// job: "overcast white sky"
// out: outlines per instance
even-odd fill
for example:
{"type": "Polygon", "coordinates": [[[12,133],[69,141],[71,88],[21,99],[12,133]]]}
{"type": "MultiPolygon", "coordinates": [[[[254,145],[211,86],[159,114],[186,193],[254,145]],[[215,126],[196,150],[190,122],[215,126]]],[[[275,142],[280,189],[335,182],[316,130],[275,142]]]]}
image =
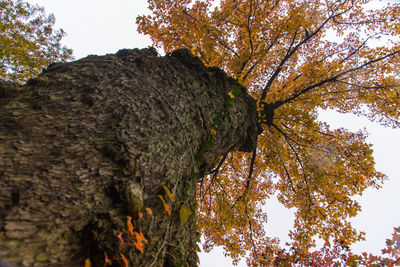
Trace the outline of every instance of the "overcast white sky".
{"type": "MultiPolygon", "coordinates": [[[[29,0],[30,3],[36,3],[45,7],[47,13],[53,13],[56,18],[56,27],[64,29],[68,35],[63,42],[66,46],[73,49],[75,58],[81,58],[91,54],[101,55],[108,53],[114,53],[123,48],[143,48],[152,44],[149,37],[137,34],[135,20],[136,16],[147,13],[147,2],[143,0],[115,0],[111,1],[99,0],[29,0]]],[[[400,158],[398,154],[400,150],[400,130],[387,129],[375,123],[371,123],[366,119],[354,116],[338,114],[331,112],[322,112],[319,119],[329,122],[333,128],[343,127],[356,131],[365,127],[370,134],[367,140],[374,145],[373,146],[377,169],[387,174],[389,178],[381,190],[366,190],[364,194],[359,200],[363,210],[353,221],[356,228],[365,231],[367,240],[353,246],[355,252],[365,251],[379,254],[381,249],[385,247],[385,238],[390,238],[394,227],[400,226],[400,158]]],[[[293,214],[275,201],[271,201],[266,207],[269,220],[266,226],[266,232],[287,242],[287,234],[293,223],[293,214]]],[[[223,256],[223,250],[219,248],[208,254],[200,253],[201,267],[224,267],[232,266],[230,259],[223,256]]],[[[239,266],[246,266],[244,260],[239,266]]]]}

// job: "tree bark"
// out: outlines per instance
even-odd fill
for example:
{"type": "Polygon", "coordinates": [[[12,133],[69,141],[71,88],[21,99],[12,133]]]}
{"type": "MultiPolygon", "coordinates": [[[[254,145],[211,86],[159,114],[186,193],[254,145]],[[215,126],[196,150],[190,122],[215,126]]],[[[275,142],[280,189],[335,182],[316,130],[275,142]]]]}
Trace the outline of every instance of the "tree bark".
{"type": "Polygon", "coordinates": [[[12,266],[83,266],[86,258],[90,259],[93,266],[104,266],[104,251],[116,266],[123,265],[121,253],[128,259],[130,266],[192,266],[196,265],[196,186],[202,177],[217,164],[220,157],[234,150],[253,151],[258,130],[256,104],[241,85],[217,68],[207,68],[187,50],[178,50],[164,57],[157,57],[156,50],[152,49],[121,50],[114,55],[92,56],[70,63],[51,65],[37,77],[21,87],[2,81],[0,90],[0,259],[12,266]],[[131,216],[135,232],[142,233],[148,241],[142,253],[132,245],[136,236],[131,236],[127,227],[127,216],[131,216]],[[182,205],[191,210],[188,222],[182,222],[179,215],[182,205]],[[171,207],[171,215],[167,215],[159,194],[171,207]],[[238,89],[242,92],[231,101],[228,92],[238,89]],[[169,199],[162,185],[175,194],[175,200],[169,199]],[[152,217],[144,211],[146,207],[153,211],[152,217]],[[117,237],[121,231],[124,244],[117,237]],[[144,214],[139,218],[139,211],[144,214]]]}

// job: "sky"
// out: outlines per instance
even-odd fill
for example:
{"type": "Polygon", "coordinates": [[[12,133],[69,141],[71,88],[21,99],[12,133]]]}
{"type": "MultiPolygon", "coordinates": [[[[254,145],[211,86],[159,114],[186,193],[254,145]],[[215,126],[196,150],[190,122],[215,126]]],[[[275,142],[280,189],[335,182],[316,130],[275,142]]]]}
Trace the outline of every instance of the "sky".
{"type": "MultiPolygon", "coordinates": [[[[74,55],[77,60],[90,54],[99,55],[114,53],[123,48],[144,48],[152,44],[149,37],[137,34],[135,20],[138,15],[149,14],[146,0],[115,0],[111,1],[99,0],[29,0],[28,2],[44,6],[47,13],[53,13],[56,18],[56,28],[63,28],[68,35],[63,40],[63,44],[74,50],[74,55]]],[[[342,127],[355,131],[365,128],[369,133],[367,142],[372,143],[375,157],[376,169],[386,174],[389,179],[380,190],[367,189],[362,197],[357,198],[361,204],[362,212],[352,221],[355,228],[366,232],[366,241],[358,243],[352,246],[354,252],[360,252],[364,251],[378,254],[385,245],[385,240],[391,237],[394,227],[400,226],[400,158],[398,154],[400,150],[400,129],[390,129],[371,122],[366,119],[350,115],[339,114],[332,111],[324,111],[320,113],[319,119],[327,122],[334,128],[342,127]]],[[[282,242],[289,241],[287,235],[293,224],[294,216],[292,211],[286,209],[275,200],[271,200],[265,208],[268,214],[268,222],[265,226],[266,233],[280,238],[282,242]]],[[[231,259],[224,257],[222,248],[217,248],[209,253],[200,253],[200,267],[225,267],[232,266],[231,259]]],[[[239,266],[247,266],[243,260],[239,266]]]]}

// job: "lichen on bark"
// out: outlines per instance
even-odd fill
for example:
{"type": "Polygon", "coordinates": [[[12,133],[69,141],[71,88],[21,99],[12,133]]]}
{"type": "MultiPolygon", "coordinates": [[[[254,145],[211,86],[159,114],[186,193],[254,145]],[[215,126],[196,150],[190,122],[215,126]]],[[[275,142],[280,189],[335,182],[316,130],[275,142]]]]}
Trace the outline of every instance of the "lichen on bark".
{"type": "Polygon", "coordinates": [[[37,77],[30,80],[24,86],[17,86],[3,81],[0,85],[0,259],[11,264],[27,266],[80,266],[88,256],[95,266],[103,266],[105,251],[109,255],[118,250],[119,243],[116,233],[126,230],[126,216],[134,216],[137,229],[144,233],[148,241],[143,254],[134,249],[124,252],[132,266],[174,266],[182,262],[195,265],[196,259],[195,193],[199,175],[193,179],[193,169],[200,175],[215,166],[220,157],[234,150],[251,151],[255,145],[257,130],[257,114],[255,102],[240,85],[218,68],[207,68],[187,50],[179,50],[163,57],[158,57],[154,49],[127,49],[105,56],[90,56],[74,62],[51,65],[37,77]],[[164,193],[162,185],[170,189],[179,203],[193,210],[186,224],[179,221],[179,204],[171,203],[171,216],[165,215],[162,203],[157,196],[164,193]],[[211,146],[204,150],[204,145],[216,120],[225,109],[227,95],[234,88],[242,88],[243,92],[235,98],[229,112],[218,127],[211,146]],[[154,216],[144,216],[139,220],[135,213],[143,207],[151,208],[154,216]],[[194,159],[203,148],[201,160],[194,159]]]}

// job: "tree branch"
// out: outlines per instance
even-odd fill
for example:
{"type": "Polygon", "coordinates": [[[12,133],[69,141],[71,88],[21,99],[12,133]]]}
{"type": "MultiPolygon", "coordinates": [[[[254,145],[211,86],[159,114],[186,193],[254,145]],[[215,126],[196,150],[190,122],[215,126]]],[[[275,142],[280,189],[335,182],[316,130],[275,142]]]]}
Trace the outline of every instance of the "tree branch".
{"type": "Polygon", "coordinates": [[[246,204],[245,210],[246,216],[248,220],[249,225],[250,239],[252,244],[253,252],[256,258],[259,259],[259,258],[256,248],[253,236],[252,222],[250,216],[248,215],[247,206],[246,204]]]}
{"type": "Polygon", "coordinates": [[[250,55],[253,55],[254,50],[253,45],[251,33],[250,23],[252,12],[253,12],[252,7],[253,2],[254,1],[250,0],[250,4],[249,13],[247,18],[247,22],[246,29],[247,27],[249,41],[250,47],[250,55]]]}
{"type": "MultiPolygon", "coordinates": [[[[209,185],[205,191],[204,195],[206,195],[211,186],[216,178],[217,175],[228,154],[227,154],[223,156],[223,157],[220,161],[218,165],[215,169],[210,172],[209,173],[209,174],[214,173],[209,185]]],[[[204,177],[203,177],[201,181],[200,190],[200,199],[202,196],[202,192],[201,190],[204,177]]]]}
{"type": "Polygon", "coordinates": [[[373,60],[371,60],[361,65],[354,68],[349,69],[332,77],[319,82],[313,85],[311,85],[305,88],[299,92],[293,95],[285,100],[281,101],[277,107],[292,101],[299,97],[300,96],[312,90],[313,89],[328,83],[337,81],[338,78],[343,76],[349,73],[357,71],[366,67],[372,64],[393,56],[400,53],[400,49],[396,51],[391,53],[373,60]]]}
{"type": "Polygon", "coordinates": [[[322,212],[320,210],[318,206],[316,206],[316,205],[312,199],[310,186],[309,185],[307,178],[305,174],[305,169],[301,160],[298,154],[291,143],[287,136],[285,132],[284,132],[278,127],[274,124],[271,124],[277,131],[283,135],[287,143],[294,154],[302,170],[303,178],[305,182],[306,187],[308,192],[308,197],[311,205],[315,207],[319,214],[320,213],[325,219],[326,217],[326,215],[322,212]]]}
{"type": "Polygon", "coordinates": [[[238,197],[232,207],[233,209],[237,203],[240,199],[245,198],[246,195],[250,187],[250,183],[252,178],[252,176],[254,169],[254,165],[256,157],[256,155],[257,145],[253,150],[250,165],[248,176],[247,178],[244,192],[242,193],[240,197],[238,197]]]}
{"type": "Polygon", "coordinates": [[[282,164],[284,168],[286,174],[288,178],[293,192],[296,193],[296,190],[294,188],[293,182],[287,169],[284,163],[282,161],[282,164]]]}
{"type": "Polygon", "coordinates": [[[373,36],[369,36],[369,37],[365,39],[363,43],[351,52],[350,53],[350,54],[339,62],[340,66],[342,64],[350,58],[362,48],[365,46],[369,39],[373,38],[373,36]]]}
{"type": "Polygon", "coordinates": [[[313,32],[306,35],[303,40],[299,43],[292,49],[292,45],[294,44],[295,39],[297,35],[297,29],[293,37],[289,46],[289,48],[286,54],[282,59],[279,65],[273,74],[268,81],[262,92],[260,100],[260,105],[262,105],[266,97],[267,92],[269,91],[270,87],[274,81],[281,71],[283,66],[300,47],[304,44],[310,40],[320,32],[325,26],[335,15],[331,15],[313,32]]]}

